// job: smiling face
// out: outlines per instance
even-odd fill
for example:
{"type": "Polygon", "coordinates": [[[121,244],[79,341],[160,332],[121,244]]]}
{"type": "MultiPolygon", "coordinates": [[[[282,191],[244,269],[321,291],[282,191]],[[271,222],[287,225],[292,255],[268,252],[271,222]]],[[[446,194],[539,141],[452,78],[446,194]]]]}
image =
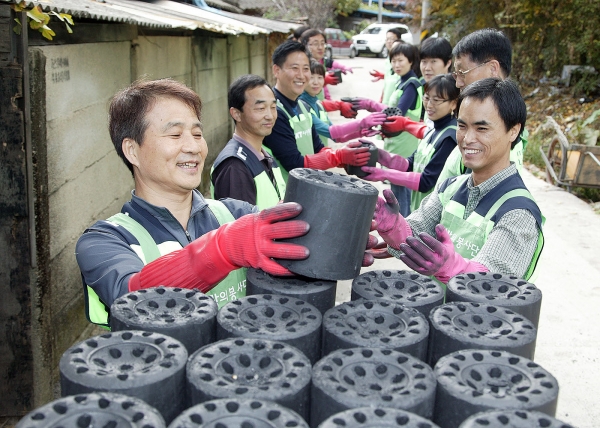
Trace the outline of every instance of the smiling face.
{"type": "Polygon", "coordinates": [[[303,52],[294,52],[289,54],[281,68],[275,64],[273,66],[273,74],[277,81],[275,86],[283,95],[292,100],[296,100],[301,95],[310,79],[311,75],[308,56],[303,52]]]}
{"type": "Polygon", "coordinates": [[[497,108],[491,98],[487,98],[482,101],[468,97],[462,101],[458,115],[457,141],[465,166],[473,170],[473,178],[476,185],[480,184],[511,164],[509,160],[511,144],[516,138],[520,130],[520,125],[518,124],[508,130],[500,116],[497,108]]]}
{"type": "Polygon", "coordinates": [[[268,86],[262,85],[245,91],[245,102],[241,111],[233,107],[230,108],[230,113],[232,117],[236,122],[236,134],[243,138],[251,144],[260,146],[264,137],[270,135],[277,117],[276,100],[273,92],[268,86]]]}
{"type": "Polygon", "coordinates": [[[392,69],[397,75],[402,76],[406,74],[411,70],[412,64],[404,54],[396,54],[391,60],[392,69]]]}
{"type": "Polygon", "coordinates": [[[451,62],[449,60],[446,64],[441,58],[422,58],[420,61],[420,68],[422,75],[426,82],[428,82],[437,75],[449,73],[448,72],[451,62]]]}
{"type": "Polygon", "coordinates": [[[323,88],[324,84],[324,76],[317,73],[313,73],[308,84],[305,89],[308,94],[314,97],[320,93],[323,88]]]}
{"type": "Polygon", "coordinates": [[[423,105],[427,113],[427,117],[431,120],[434,121],[442,118],[449,114],[456,109],[457,104],[457,100],[448,101],[447,95],[442,94],[438,94],[436,90],[432,89],[425,94],[423,98],[423,105]]]}
{"type": "Polygon", "coordinates": [[[168,97],[159,97],[145,115],[145,120],[148,125],[141,145],[129,138],[123,140],[122,146],[125,155],[134,168],[134,174],[136,195],[152,203],[159,204],[160,198],[189,197],[191,191],[200,185],[202,171],[208,151],[207,144],[203,137],[201,124],[193,109],[179,99],[168,97]]]}
{"type": "Polygon", "coordinates": [[[313,58],[318,61],[322,60],[325,54],[326,43],[324,36],[319,34],[309,38],[307,42],[307,46],[313,58]]]}

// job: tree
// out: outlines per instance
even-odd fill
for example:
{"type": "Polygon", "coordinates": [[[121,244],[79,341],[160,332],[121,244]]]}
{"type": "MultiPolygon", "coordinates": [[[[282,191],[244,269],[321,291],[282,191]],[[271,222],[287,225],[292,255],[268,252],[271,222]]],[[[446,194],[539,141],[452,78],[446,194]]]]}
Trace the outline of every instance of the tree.
{"type": "MultiPolygon", "coordinates": [[[[600,1],[594,0],[431,0],[430,16],[427,25],[430,32],[442,32],[454,45],[463,36],[475,30],[488,27],[497,28],[505,32],[513,44],[513,62],[514,76],[518,78],[522,74],[533,76],[544,74],[559,75],[563,65],[569,64],[580,65],[590,65],[600,70],[600,1]]],[[[420,16],[420,0],[408,0],[407,8],[415,16],[420,16]]]]}
{"type": "MultiPolygon", "coordinates": [[[[336,4],[339,0],[272,0],[273,6],[265,13],[265,17],[276,19],[286,19],[288,20],[302,18],[306,18],[310,27],[324,29],[329,19],[333,18],[335,14],[336,4]]],[[[343,3],[348,3],[348,0],[342,0],[343,3]]]]}

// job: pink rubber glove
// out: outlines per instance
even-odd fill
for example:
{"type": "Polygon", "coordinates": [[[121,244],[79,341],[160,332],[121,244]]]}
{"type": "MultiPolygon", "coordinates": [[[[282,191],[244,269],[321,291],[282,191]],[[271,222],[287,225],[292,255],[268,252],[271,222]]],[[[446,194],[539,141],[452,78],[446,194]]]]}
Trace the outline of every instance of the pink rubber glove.
{"type": "Polygon", "coordinates": [[[400,155],[392,154],[388,152],[383,149],[378,149],[378,154],[379,162],[382,166],[399,171],[407,171],[409,164],[408,160],[400,155]]]}
{"type": "MultiPolygon", "coordinates": [[[[362,263],[362,267],[367,267],[373,264],[375,256],[372,252],[376,245],[378,245],[378,239],[376,236],[369,234],[365,252],[363,258],[362,263]]],[[[375,222],[372,220],[370,231],[375,230],[376,226],[375,222]]]]}
{"type": "Polygon", "coordinates": [[[382,259],[394,257],[387,251],[387,243],[384,241],[378,241],[376,245],[366,251],[375,259],[382,259]]]}
{"type": "Polygon", "coordinates": [[[388,107],[386,105],[370,99],[364,98],[354,98],[352,102],[353,108],[356,110],[367,110],[371,112],[381,112],[388,107]]]}
{"type": "Polygon", "coordinates": [[[371,72],[370,70],[370,75],[373,76],[372,82],[376,82],[385,78],[385,75],[381,72],[376,70],[372,70],[371,72]]]}
{"type": "Polygon", "coordinates": [[[397,134],[402,131],[406,131],[410,133],[416,137],[422,139],[428,129],[426,125],[422,122],[415,122],[410,119],[403,116],[389,116],[387,122],[383,124],[381,129],[383,134],[397,134]]]}
{"type": "Polygon", "coordinates": [[[444,283],[448,282],[450,278],[462,273],[473,272],[488,272],[489,268],[479,263],[466,259],[455,251],[453,243],[449,234],[443,225],[439,224],[435,228],[437,239],[426,233],[419,234],[420,240],[416,238],[412,237],[407,238],[406,243],[400,245],[400,250],[404,253],[399,257],[407,266],[419,273],[426,275],[433,275],[439,280],[444,283]]]}
{"type": "Polygon", "coordinates": [[[351,67],[346,66],[343,64],[339,62],[334,60],[332,63],[331,68],[334,69],[339,69],[344,75],[348,73],[353,73],[353,71],[351,67]]]}
{"type": "Polygon", "coordinates": [[[329,127],[330,137],[337,142],[345,142],[363,136],[362,130],[371,130],[372,127],[381,125],[386,119],[386,115],[383,113],[373,113],[363,118],[343,124],[333,125],[329,127]]]}
{"type": "Polygon", "coordinates": [[[382,181],[387,180],[392,184],[405,187],[418,192],[421,177],[421,173],[417,172],[405,172],[388,169],[383,169],[375,167],[363,166],[361,170],[370,174],[361,178],[368,181],[382,181]]]}
{"type": "Polygon", "coordinates": [[[400,249],[400,245],[404,243],[408,237],[412,236],[412,230],[402,215],[399,214],[399,205],[394,195],[390,189],[384,189],[383,194],[384,198],[379,197],[377,201],[374,215],[377,231],[387,244],[393,248],[400,249]]]}
{"type": "Polygon", "coordinates": [[[362,129],[360,133],[362,137],[372,137],[380,134],[380,131],[376,129],[362,129]]]}
{"type": "Polygon", "coordinates": [[[324,79],[324,84],[327,85],[335,85],[339,84],[339,80],[338,79],[335,75],[328,73],[326,73],[324,79]]]}

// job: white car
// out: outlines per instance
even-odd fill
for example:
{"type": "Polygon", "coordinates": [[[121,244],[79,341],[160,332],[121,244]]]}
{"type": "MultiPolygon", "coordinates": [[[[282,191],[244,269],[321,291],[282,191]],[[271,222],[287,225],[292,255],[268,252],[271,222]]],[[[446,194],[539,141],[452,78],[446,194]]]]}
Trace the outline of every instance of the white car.
{"type": "Polygon", "coordinates": [[[387,57],[388,51],[385,45],[386,32],[391,28],[397,28],[404,31],[401,37],[404,42],[413,44],[413,37],[408,26],[403,24],[389,23],[376,23],[368,26],[359,34],[352,37],[353,42],[357,52],[357,56],[366,53],[371,53],[382,58],[387,57]]]}

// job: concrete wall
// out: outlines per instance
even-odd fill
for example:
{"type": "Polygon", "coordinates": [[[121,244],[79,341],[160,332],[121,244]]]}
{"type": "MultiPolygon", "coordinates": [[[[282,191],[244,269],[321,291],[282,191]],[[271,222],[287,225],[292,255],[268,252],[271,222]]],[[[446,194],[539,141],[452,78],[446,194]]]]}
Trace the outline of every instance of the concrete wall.
{"type": "MultiPolygon", "coordinates": [[[[14,333],[26,334],[30,344],[15,354],[18,345],[1,348],[6,340],[0,336],[0,368],[9,367],[12,378],[19,372],[26,391],[9,392],[18,398],[4,397],[8,413],[21,414],[57,397],[58,364],[63,352],[91,329],[84,317],[82,286],[74,255],[75,244],[82,232],[97,219],[106,218],[119,211],[134,185],[131,175],[114,151],[107,129],[107,109],[111,95],[140,77],[154,78],[171,77],[190,85],[202,98],[204,131],[209,147],[209,158],[205,164],[201,189],[205,194],[209,186],[209,171],[215,157],[231,136],[232,126],[227,107],[227,89],[232,80],[244,73],[266,74],[268,61],[266,36],[229,36],[207,32],[142,34],[131,27],[115,25],[115,33],[111,36],[111,25],[98,24],[98,37],[94,25],[87,31],[78,27],[80,41],[73,39],[65,45],[37,39],[29,45],[31,94],[31,139],[34,153],[33,164],[35,203],[35,233],[37,268],[32,270],[28,259],[29,247],[24,245],[14,250],[7,269],[21,273],[18,304],[12,306],[4,298],[0,309],[10,308],[10,317],[0,312],[3,322],[13,318],[14,333]]],[[[25,159],[17,155],[23,152],[23,118],[17,114],[12,125],[15,130],[15,168],[25,178],[25,159]]],[[[25,183],[17,183],[20,222],[18,226],[25,235],[18,238],[23,242],[27,240],[27,191],[25,183]]],[[[1,250],[15,245],[0,239],[1,250]]],[[[6,230],[15,230],[14,215],[6,230]]],[[[16,89],[18,93],[20,71],[16,69],[16,89]]],[[[3,381],[10,381],[10,376],[3,376],[3,381]]]]}

